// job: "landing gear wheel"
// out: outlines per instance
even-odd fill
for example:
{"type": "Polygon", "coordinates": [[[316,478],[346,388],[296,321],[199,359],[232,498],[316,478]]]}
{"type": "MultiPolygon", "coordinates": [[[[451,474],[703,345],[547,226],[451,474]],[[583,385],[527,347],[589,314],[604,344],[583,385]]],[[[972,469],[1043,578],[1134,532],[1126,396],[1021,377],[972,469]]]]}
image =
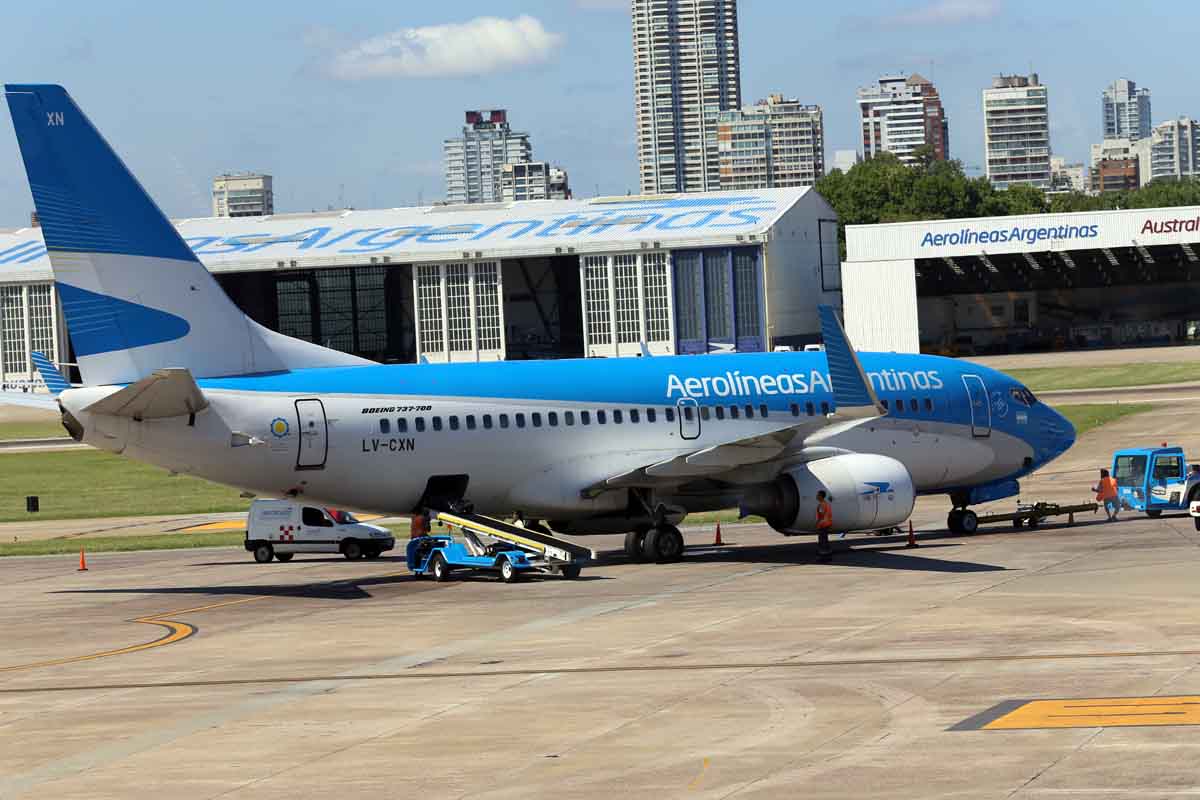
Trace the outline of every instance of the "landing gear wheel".
{"type": "Polygon", "coordinates": [[[275,559],[281,562],[290,562],[293,558],[295,553],[275,553],[275,559]]]}
{"type": "Polygon", "coordinates": [[[342,550],[344,557],[348,560],[357,560],[363,557],[364,551],[363,547],[357,541],[349,540],[342,544],[342,550]]]}
{"type": "Polygon", "coordinates": [[[643,555],[646,560],[667,563],[680,560],[683,554],[684,544],[683,538],[678,529],[670,525],[652,528],[646,535],[643,545],[643,555]]]}
{"type": "Polygon", "coordinates": [[[269,563],[272,559],[274,555],[273,547],[270,544],[264,543],[257,546],[254,551],[254,558],[257,563],[269,563]]]}
{"type": "Polygon", "coordinates": [[[449,579],[450,573],[450,569],[448,564],[440,553],[434,556],[432,571],[435,581],[440,582],[445,582],[449,579]]]}
{"type": "Polygon", "coordinates": [[[501,561],[500,568],[500,578],[506,583],[512,583],[518,578],[518,572],[510,560],[506,558],[501,561]]]}
{"type": "Polygon", "coordinates": [[[563,578],[571,580],[576,579],[581,575],[581,567],[576,564],[569,564],[561,568],[561,574],[563,578]]]}
{"type": "Polygon", "coordinates": [[[643,552],[644,542],[648,531],[643,529],[641,530],[631,531],[626,534],[624,544],[624,551],[631,562],[640,562],[644,559],[643,552]]]}
{"type": "Polygon", "coordinates": [[[965,509],[960,512],[959,524],[960,532],[967,534],[973,534],[977,532],[979,523],[977,514],[973,511],[969,509],[965,509]]]}

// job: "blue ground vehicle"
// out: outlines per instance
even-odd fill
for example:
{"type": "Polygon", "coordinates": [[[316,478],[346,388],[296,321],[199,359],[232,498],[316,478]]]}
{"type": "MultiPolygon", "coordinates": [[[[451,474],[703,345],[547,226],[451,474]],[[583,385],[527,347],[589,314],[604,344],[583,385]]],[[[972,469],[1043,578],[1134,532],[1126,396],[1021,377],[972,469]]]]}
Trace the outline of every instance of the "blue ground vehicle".
{"type": "Polygon", "coordinates": [[[506,583],[515,580],[524,572],[534,571],[535,567],[524,551],[503,543],[487,546],[474,542],[461,542],[448,535],[428,535],[410,540],[406,550],[407,563],[411,571],[418,576],[430,574],[439,582],[448,580],[451,571],[465,569],[497,572],[506,583]]]}
{"type": "Polygon", "coordinates": [[[1152,517],[1160,515],[1164,511],[1187,511],[1192,501],[1200,500],[1200,472],[1189,470],[1182,447],[1164,447],[1154,448],[1134,448],[1115,451],[1113,458],[1112,475],[1116,480],[1121,508],[1142,512],[1152,517]]]}

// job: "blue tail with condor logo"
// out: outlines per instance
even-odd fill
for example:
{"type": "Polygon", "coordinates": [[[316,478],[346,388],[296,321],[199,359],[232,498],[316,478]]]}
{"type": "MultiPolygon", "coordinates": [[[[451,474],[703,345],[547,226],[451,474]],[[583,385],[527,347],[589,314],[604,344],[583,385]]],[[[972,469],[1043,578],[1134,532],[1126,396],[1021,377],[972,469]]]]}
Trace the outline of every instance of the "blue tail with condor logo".
{"type": "Polygon", "coordinates": [[[65,390],[71,388],[71,384],[45,355],[33,350],[30,354],[31,360],[38,371],[51,395],[56,396],[65,390]]]}
{"type": "Polygon", "coordinates": [[[8,85],[4,88],[74,349],[85,385],[131,383],[162,367],[186,368],[196,377],[232,376],[313,367],[372,363],[273,332],[248,319],[229,299],[128,169],[62,87],[54,85],[8,85]]]}

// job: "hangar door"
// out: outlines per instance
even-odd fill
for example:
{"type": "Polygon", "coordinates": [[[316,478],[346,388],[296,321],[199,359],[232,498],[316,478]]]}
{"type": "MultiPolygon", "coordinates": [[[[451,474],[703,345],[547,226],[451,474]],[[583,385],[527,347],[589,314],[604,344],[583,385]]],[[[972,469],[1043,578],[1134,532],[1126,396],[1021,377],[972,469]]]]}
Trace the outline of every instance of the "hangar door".
{"type": "Polygon", "coordinates": [[[438,264],[416,264],[413,269],[418,361],[424,359],[433,362],[502,360],[505,350],[501,279],[498,261],[479,261],[438,264]]]}
{"type": "Polygon", "coordinates": [[[758,247],[742,247],[673,252],[677,341],[679,353],[699,353],[729,351],[763,351],[765,340],[762,309],[763,297],[758,247]]]}
{"type": "Polygon", "coordinates": [[[586,356],[623,356],[640,355],[643,342],[651,354],[672,354],[674,350],[671,335],[671,294],[667,252],[648,252],[585,256],[581,258],[581,290],[583,295],[586,356]]]}

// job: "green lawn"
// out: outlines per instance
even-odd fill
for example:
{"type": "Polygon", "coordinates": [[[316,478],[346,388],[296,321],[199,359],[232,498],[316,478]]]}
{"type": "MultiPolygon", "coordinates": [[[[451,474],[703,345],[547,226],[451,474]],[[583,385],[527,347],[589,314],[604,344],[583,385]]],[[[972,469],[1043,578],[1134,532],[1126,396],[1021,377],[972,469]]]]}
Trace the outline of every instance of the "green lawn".
{"type": "Polygon", "coordinates": [[[0,423],[0,441],[20,439],[36,439],[56,437],[68,437],[67,433],[58,420],[40,422],[36,421],[17,421],[0,423]]]}
{"type": "Polygon", "coordinates": [[[1150,410],[1153,406],[1149,404],[1076,404],[1057,406],[1054,408],[1069,420],[1075,427],[1077,436],[1109,423],[1125,417],[1150,410]]]}
{"type": "Polygon", "coordinates": [[[239,491],[185,475],[172,477],[164,470],[96,450],[86,450],[0,454],[0,522],[39,519],[60,519],[240,511],[249,508],[249,501],[239,497],[239,491]],[[37,514],[25,513],[26,495],[39,495],[41,511],[37,514]]]}
{"type": "Polygon", "coordinates": [[[190,534],[186,533],[77,538],[71,537],[32,541],[0,542],[0,557],[9,556],[63,554],[77,554],[82,547],[89,554],[100,552],[131,551],[241,546],[245,535],[240,532],[208,532],[190,534]]]}
{"type": "Polygon", "coordinates": [[[1135,387],[1200,381],[1200,361],[1176,363],[1153,363],[1110,366],[1060,368],[1034,368],[1005,370],[1006,374],[1023,383],[1034,392],[1074,389],[1135,387]]]}

